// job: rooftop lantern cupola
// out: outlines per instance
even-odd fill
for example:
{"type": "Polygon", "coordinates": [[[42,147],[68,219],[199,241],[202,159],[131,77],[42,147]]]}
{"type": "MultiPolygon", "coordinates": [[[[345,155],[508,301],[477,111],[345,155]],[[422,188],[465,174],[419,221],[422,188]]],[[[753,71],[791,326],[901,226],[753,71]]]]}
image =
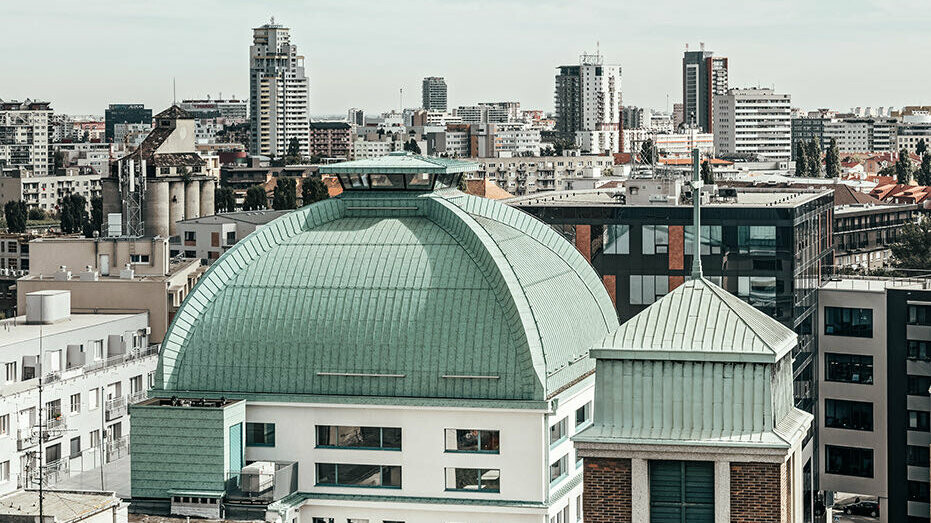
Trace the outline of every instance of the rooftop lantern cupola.
{"type": "Polygon", "coordinates": [[[419,191],[428,192],[441,189],[456,188],[463,173],[477,171],[479,166],[475,163],[435,157],[422,156],[405,151],[396,151],[384,156],[352,161],[321,167],[320,174],[336,175],[344,191],[419,191]]]}

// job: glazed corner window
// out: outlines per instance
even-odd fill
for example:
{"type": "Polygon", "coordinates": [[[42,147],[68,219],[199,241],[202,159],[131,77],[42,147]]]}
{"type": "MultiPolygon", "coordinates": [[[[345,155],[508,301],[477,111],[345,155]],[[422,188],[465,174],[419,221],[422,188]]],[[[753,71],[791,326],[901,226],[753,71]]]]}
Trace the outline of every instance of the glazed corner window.
{"type": "Polygon", "coordinates": [[[325,486],[340,486],[382,488],[401,488],[401,466],[395,466],[350,464],[316,463],[317,478],[316,485],[325,486]]]}
{"type": "Polygon", "coordinates": [[[668,253],[668,225],[642,225],[642,254],[646,255],[659,254],[664,254],[668,253]]]}
{"type": "Polygon", "coordinates": [[[550,427],[549,439],[550,445],[552,445],[558,442],[567,436],[567,418],[563,418],[550,427]]]}
{"type": "Polygon", "coordinates": [[[625,224],[609,224],[604,226],[603,233],[603,252],[606,254],[630,254],[630,236],[629,232],[630,226],[625,224]]]}
{"type": "Polygon", "coordinates": [[[861,477],[872,478],[874,466],[873,461],[873,449],[825,445],[826,456],[825,459],[827,473],[861,477]]]}
{"type": "MultiPolygon", "coordinates": [[[[701,226],[701,255],[721,254],[722,238],[722,226],[701,226]]],[[[694,226],[684,226],[684,255],[693,255],[694,230],[694,226]]]]}
{"type": "Polygon", "coordinates": [[[743,254],[760,255],[774,255],[776,251],[776,226],[738,226],[738,246],[739,252],[743,254]]]}
{"type": "Polygon", "coordinates": [[[923,305],[908,305],[908,325],[931,325],[931,306],[923,305]]]}
{"type": "Polygon", "coordinates": [[[869,338],[873,337],[873,318],[872,309],[837,307],[824,307],[825,320],[824,325],[824,334],[828,335],[869,338]]]}
{"type": "Polygon", "coordinates": [[[271,447],[275,446],[275,423],[246,423],[246,445],[250,446],[271,447]]]}
{"type": "Polygon", "coordinates": [[[491,492],[495,493],[500,492],[500,469],[454,468],[445,468],[446,490],[461,490],[491,492]]]}
{"type": "Polygon", "coordinates": [[[401,428],[393,427],[332,426],[316,426],[317,435],[317,447],[341,448],[401,450],[401,428]]]}
{"type": "Polygon", "coordinates": [[[850,383],[873,384],[873,360],[872,356],[844,354],[825,353],[825,377],[826,381],[844,382],[850,383]]]}
{"type": "Polygon", "coordinates": [[[591,415],[592,403],[591,401],[576,410],[575,419],[575,426],[578,427],[586,423],[591,420],[591,415]]]}
{"type": "Polygon", "coordinates": [[[499,431],[495,430],[459,429],[445,429],[445,448],[447,452],[475,452],[496,453],[500,453],[500,444],[499,431]]]}
{"type": "Polygon", "coordinates": [[[568,455],[564,455],[550,465],[549,480],[551,483],[558,480],[568,474],[568,455]]]}

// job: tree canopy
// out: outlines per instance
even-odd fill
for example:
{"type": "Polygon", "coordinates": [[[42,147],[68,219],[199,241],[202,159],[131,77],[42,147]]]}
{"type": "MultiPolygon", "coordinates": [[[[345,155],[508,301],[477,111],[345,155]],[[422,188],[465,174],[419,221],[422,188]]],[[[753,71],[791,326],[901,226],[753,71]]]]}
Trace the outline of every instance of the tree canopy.
{"type": "Polygon", "coordinates": [[[230,187],[217,187],[215,194],[215,212],[231,212],[235,210],[235,193],[230,187]]]}
{"type": "Polygon", "coordinates": [[[921,164],[917,172],[917,181],[919,185],[927,186],[931,184],[931,153],[927,152],[923,154],[921,164]]]}
{"type": "Polygon", "coordinates": [[[272,207],[276,210],[282,210],[293,209],[297,208],[296,179],[288,177],[279,177],[273,192],[273,198],[272,207]]]}
{"type": "Polygon", "coordinates": [[[703,183],[708,184],[714,184],[714,176],[713,172],[712,167],[709,160],[704,160],[701,165],[701,172],[700,172],[703,183]]]}
{"type": "Polygon", "coordinates": [[[247,189],[243,205],[243,211],[262,210],[266,209],[268,204],[266,192],[264,186],[260,185],[255,185],[247,189]]]}
{"type": "Polygon", "coordinates": [[[807,154],[807,148],[805,142],[800,140],[796,145],[796,155],[795,153],[796,168],[795,172],[797,176],[803,177],[807,175],[809,166],[807,154]]]}
{"type": "Polygon", "coordinates": [[[319,178],[305,178],[302,183],[301,194],[302,205],[308,205],[329,198],[329,193],[325,184],[319,178]]]}
{"type": "Polygon", "coordinates": [[[821,176],[822,157],[820,142],[817,137],[813,137],[807,145],[808,175],[813,177],[817,177],[821,176]]]}
{"type": "Polygon", "coordinates": [[[931,266],[931,221],[923,219],[918,222],[905,225],[900,230],[897,241],[890,246],[895,267],[905,269],[929,270],[931,266]]]}
{"type": "Polygon", "coordinates": [[[910,182],[912,174],[912,167],[910,158],[907,150],[903,148],[900,152],[898,158],[895,163],[895,171],[898,184],[907,184],[910,182]]]}
{"type": "Polygon", "coordinates": [[[403,149],[407,151],[411,152],[415,154],[421,154],[421,150],[415,139],[411,138],[409,141],[404,144],[403,149]]]}
{"type": "Polygon", "coordinates": [[[82,196],[77,194],[72,194],[62,198],[60,206],[60,220],[62,232],[66,234],[78,233],[82,233],[86,235],[89,229],[89,222],[86,199],[82,196]]]}
{"type": "Polygon", "coordinates": [[[642,143],[640,151],[640,159],[642,163],[648,163],[652,164],[655,159],[656,149],[655,151],[654,143],[652,139],[647,139],[642,143]]]}
{"type": "Polygon", "coordinates": [[[840,158],[839,154],[840,154],[837,143],[835,138],[832,138],[825,155],[825,178],[839,178],[841,174],[840,158]]]}
{"type": "Polygon", "coordinates": [[[920,156],[922,156],[927,150],[928,152],[928,146],[924,139],[919,139],[919,140],[916,146],[916,154],[920,156]]]}
{"type": "Polygon", "coordinates": [[[21,201],[7,201],[4,206],[4,215],[7,226],[7,230],[12,233],[22,233],[26,231],[27,212],[25,203],[21,201]]]}

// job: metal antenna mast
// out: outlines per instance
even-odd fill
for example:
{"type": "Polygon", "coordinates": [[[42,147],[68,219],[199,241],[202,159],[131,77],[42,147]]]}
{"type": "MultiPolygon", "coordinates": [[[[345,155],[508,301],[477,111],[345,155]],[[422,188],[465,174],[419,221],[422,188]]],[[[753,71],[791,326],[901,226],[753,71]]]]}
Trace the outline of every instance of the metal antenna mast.
{"type": "Polygon", "coordinates": [[[693,262],[691,275],[692,279],[698,279],[702,278],[701,254],[701,237],[700,210],[701,190],[703,183],[700,177],[700,153],[698,148],[692,149],[692,168],[693,172],[692,183],[693,217],[693,262]]]}

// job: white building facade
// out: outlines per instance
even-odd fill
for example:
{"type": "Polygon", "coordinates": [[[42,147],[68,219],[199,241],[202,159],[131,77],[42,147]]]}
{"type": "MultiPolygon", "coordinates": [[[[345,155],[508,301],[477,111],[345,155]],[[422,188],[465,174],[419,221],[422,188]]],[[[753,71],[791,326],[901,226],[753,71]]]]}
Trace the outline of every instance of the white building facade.
{"type": "Polygon", "coordinates": [[[29,176],[44,176],[49,174],[49,125],[52,112],[48,102],[42,102],[27,100],[20,102],[14,100],[6,101],[0,100],[0,168],[17,168],[23,170],[29,176]]]}
{"type": "Polygon", "coordinates": [[[775,93],[772,89],[749,88],[751,89],[729,89],[725,95],[715,96],[713,121],[715,149],[718,155],[740,154],[757,155],[765,160],[780,161],[788,161],[791,157],[791,95],[775,93]]]}

